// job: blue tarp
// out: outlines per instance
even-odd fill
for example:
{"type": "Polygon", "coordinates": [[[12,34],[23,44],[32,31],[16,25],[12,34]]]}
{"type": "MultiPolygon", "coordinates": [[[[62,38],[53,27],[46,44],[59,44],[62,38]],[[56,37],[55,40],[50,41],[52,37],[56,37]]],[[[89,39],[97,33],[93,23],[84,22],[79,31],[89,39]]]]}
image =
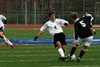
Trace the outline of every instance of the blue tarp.
{"type": "MultiPolygon", "coordinates": [[[[15,44],[53,44],[52,40],[53,42],[52,38],[38,38],[35,42],[34,39],[10,39],[11,42],[15,44]]],[[[95,45],[100,45],[100,37],[94,37],[92,44],[95,45]]],[[[68,44],[72,44],[72,43],[74,39],[72,38],[66,38],[66,43],[68,44]]],[[[0,43],[5,43],[4,40],[0,40],[0,43]]]]}

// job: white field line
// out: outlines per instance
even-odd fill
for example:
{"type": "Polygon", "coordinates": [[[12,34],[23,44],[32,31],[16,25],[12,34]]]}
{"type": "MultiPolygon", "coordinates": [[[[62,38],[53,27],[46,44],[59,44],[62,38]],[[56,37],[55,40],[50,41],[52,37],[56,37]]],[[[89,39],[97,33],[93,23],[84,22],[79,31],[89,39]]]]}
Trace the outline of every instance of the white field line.
{"type": "Polygon", "coordinates": [[[54,47],[48,47],[50,46],[46,47],[41,46],[43,47],[37,46],[39,47],[18,47],[21,48],[50,48],[50,49],[54,47]]]}
{"type": "Polygon", "coordinates": [[[100,41],[100,39],[94,39],[91,41],[100,41]]]}
{"type": "MultiPolygon", "coordinates": [[[[21,60],[0,60],[0,62],[5,62],[3,63],[10,62],[46,62],[44,61],[49,62],[56,61],[58,60],[52,59],[47,59],[43,60],[42,58],[42,60],[38,59],[28,60],[19,59],[21,60]]],[[[100,62],[100,58],[98,59],[80,59],[83,60],[91,61],[95,61],[99,60],[100,62]]],[[[69,62],[70,62],[70,61],[69,60],[69,62]]],[[[56,67],[56,66],[55,65],[55,67],[56,67]]],[[[68,66],[67,65],[67,67],[68,67],[68,66]]],[[[99,67],[100,67],[100,66],[99,65],[99,67]]]]}
{"type": "Polygon", "coordinates": [[[53,67],[100,67],[99,65],[94,65],[88,66],[90,65],[86,65],[82,66],[50,66],[53,67]]]}
{"type": "MultiPolygon", "coordinates": [[[[34,51],[28,50],[26,51],[13,51],[13,53],[24,52],[22,53],[26,53],[30,52],[28,53],[33,52],[38,52],[36,53],[44,52],[42,53],[51,52],[58,52],[55,50],[46,50],[48,51],[44,50],[39,51],[33,50],[34,51]]],[[[10,51],[0,51],[0,53],[3,52],[12,52],[10,51]]]]}
{"type": "Polygon", "coordinates": [[[7,56],[11,57],[15,57],[13,56],[18,57],[26,57],[24,56],[32,57],[37,56],[41,57],[52,56],[59,56],[56,54],[52,54],[54,55],[47,54],[49,55],[0,55],[1,56],[5,56],[9,57],[7,56]]]}
{"type": "MultiPolygon", "coordinates": [[[[37,50],[26,50],[24,51],[13,51],[13,53],[21,52],[25,53],[30,52],[38,52],[36,53],[41,52],[45,52],[43,53],[48,52],[57,52],[57,50],[39,50],[41,51],[37,50]]],[[[12,52],[10,51],[0,51],[0,53],[3,52],[12,52]]],[[[88,51],[94,51],[92,50],[85,50],[88,51]]],[[[81,50],[76,50],[79,51],[81,50]]],[[[68,49],[67,51],[69,51],[68,49]]]]}
{"type": "Polygon", "coordinates": [[[53,61],[55,60],[0,60],[0,62],[40,62],[47,61],[45,62],[49,61],[47,62],[53,61]]]}

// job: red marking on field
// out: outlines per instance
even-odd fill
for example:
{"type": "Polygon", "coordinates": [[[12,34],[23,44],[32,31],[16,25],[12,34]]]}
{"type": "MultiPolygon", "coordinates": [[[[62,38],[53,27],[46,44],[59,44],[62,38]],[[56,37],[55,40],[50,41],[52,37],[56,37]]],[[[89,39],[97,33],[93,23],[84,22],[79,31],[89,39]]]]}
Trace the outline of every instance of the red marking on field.
{"type": "Polygon", "coordinates": [[[7,25],[4,27],[9,28],[39,28],[43,25],[7,25]]]}

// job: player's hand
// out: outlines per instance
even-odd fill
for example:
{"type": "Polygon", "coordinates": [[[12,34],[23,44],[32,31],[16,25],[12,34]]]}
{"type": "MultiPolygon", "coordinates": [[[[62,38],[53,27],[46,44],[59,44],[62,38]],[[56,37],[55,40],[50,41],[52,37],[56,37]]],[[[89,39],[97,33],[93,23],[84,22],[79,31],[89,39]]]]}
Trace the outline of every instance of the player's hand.
{"type": "Polygon", "coordinates": [[[96,35],[96,30],[94,29],[92,30],[94,35],[96,35]]]}
{"type": "Polygon", "coordinates": [[[39,36],[35,36],[34,39],[36,41],[38,37],[39,36]]]}
{"type": "Polygon", "coordinates": [[[77,42],[77,40],[75,40],[74,39],[73,44],[76,44],[77,42]]]}

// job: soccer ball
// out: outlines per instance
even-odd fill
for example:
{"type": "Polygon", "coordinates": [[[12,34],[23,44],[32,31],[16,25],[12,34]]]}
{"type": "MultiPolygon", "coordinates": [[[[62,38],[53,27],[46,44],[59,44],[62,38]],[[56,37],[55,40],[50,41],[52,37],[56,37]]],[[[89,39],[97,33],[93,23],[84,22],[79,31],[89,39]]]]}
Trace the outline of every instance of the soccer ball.
{"type": "Polygon", "coordinates": [[[75,60],[76,56],[74,54],[71,56],[71,60],[75,60]]]}

